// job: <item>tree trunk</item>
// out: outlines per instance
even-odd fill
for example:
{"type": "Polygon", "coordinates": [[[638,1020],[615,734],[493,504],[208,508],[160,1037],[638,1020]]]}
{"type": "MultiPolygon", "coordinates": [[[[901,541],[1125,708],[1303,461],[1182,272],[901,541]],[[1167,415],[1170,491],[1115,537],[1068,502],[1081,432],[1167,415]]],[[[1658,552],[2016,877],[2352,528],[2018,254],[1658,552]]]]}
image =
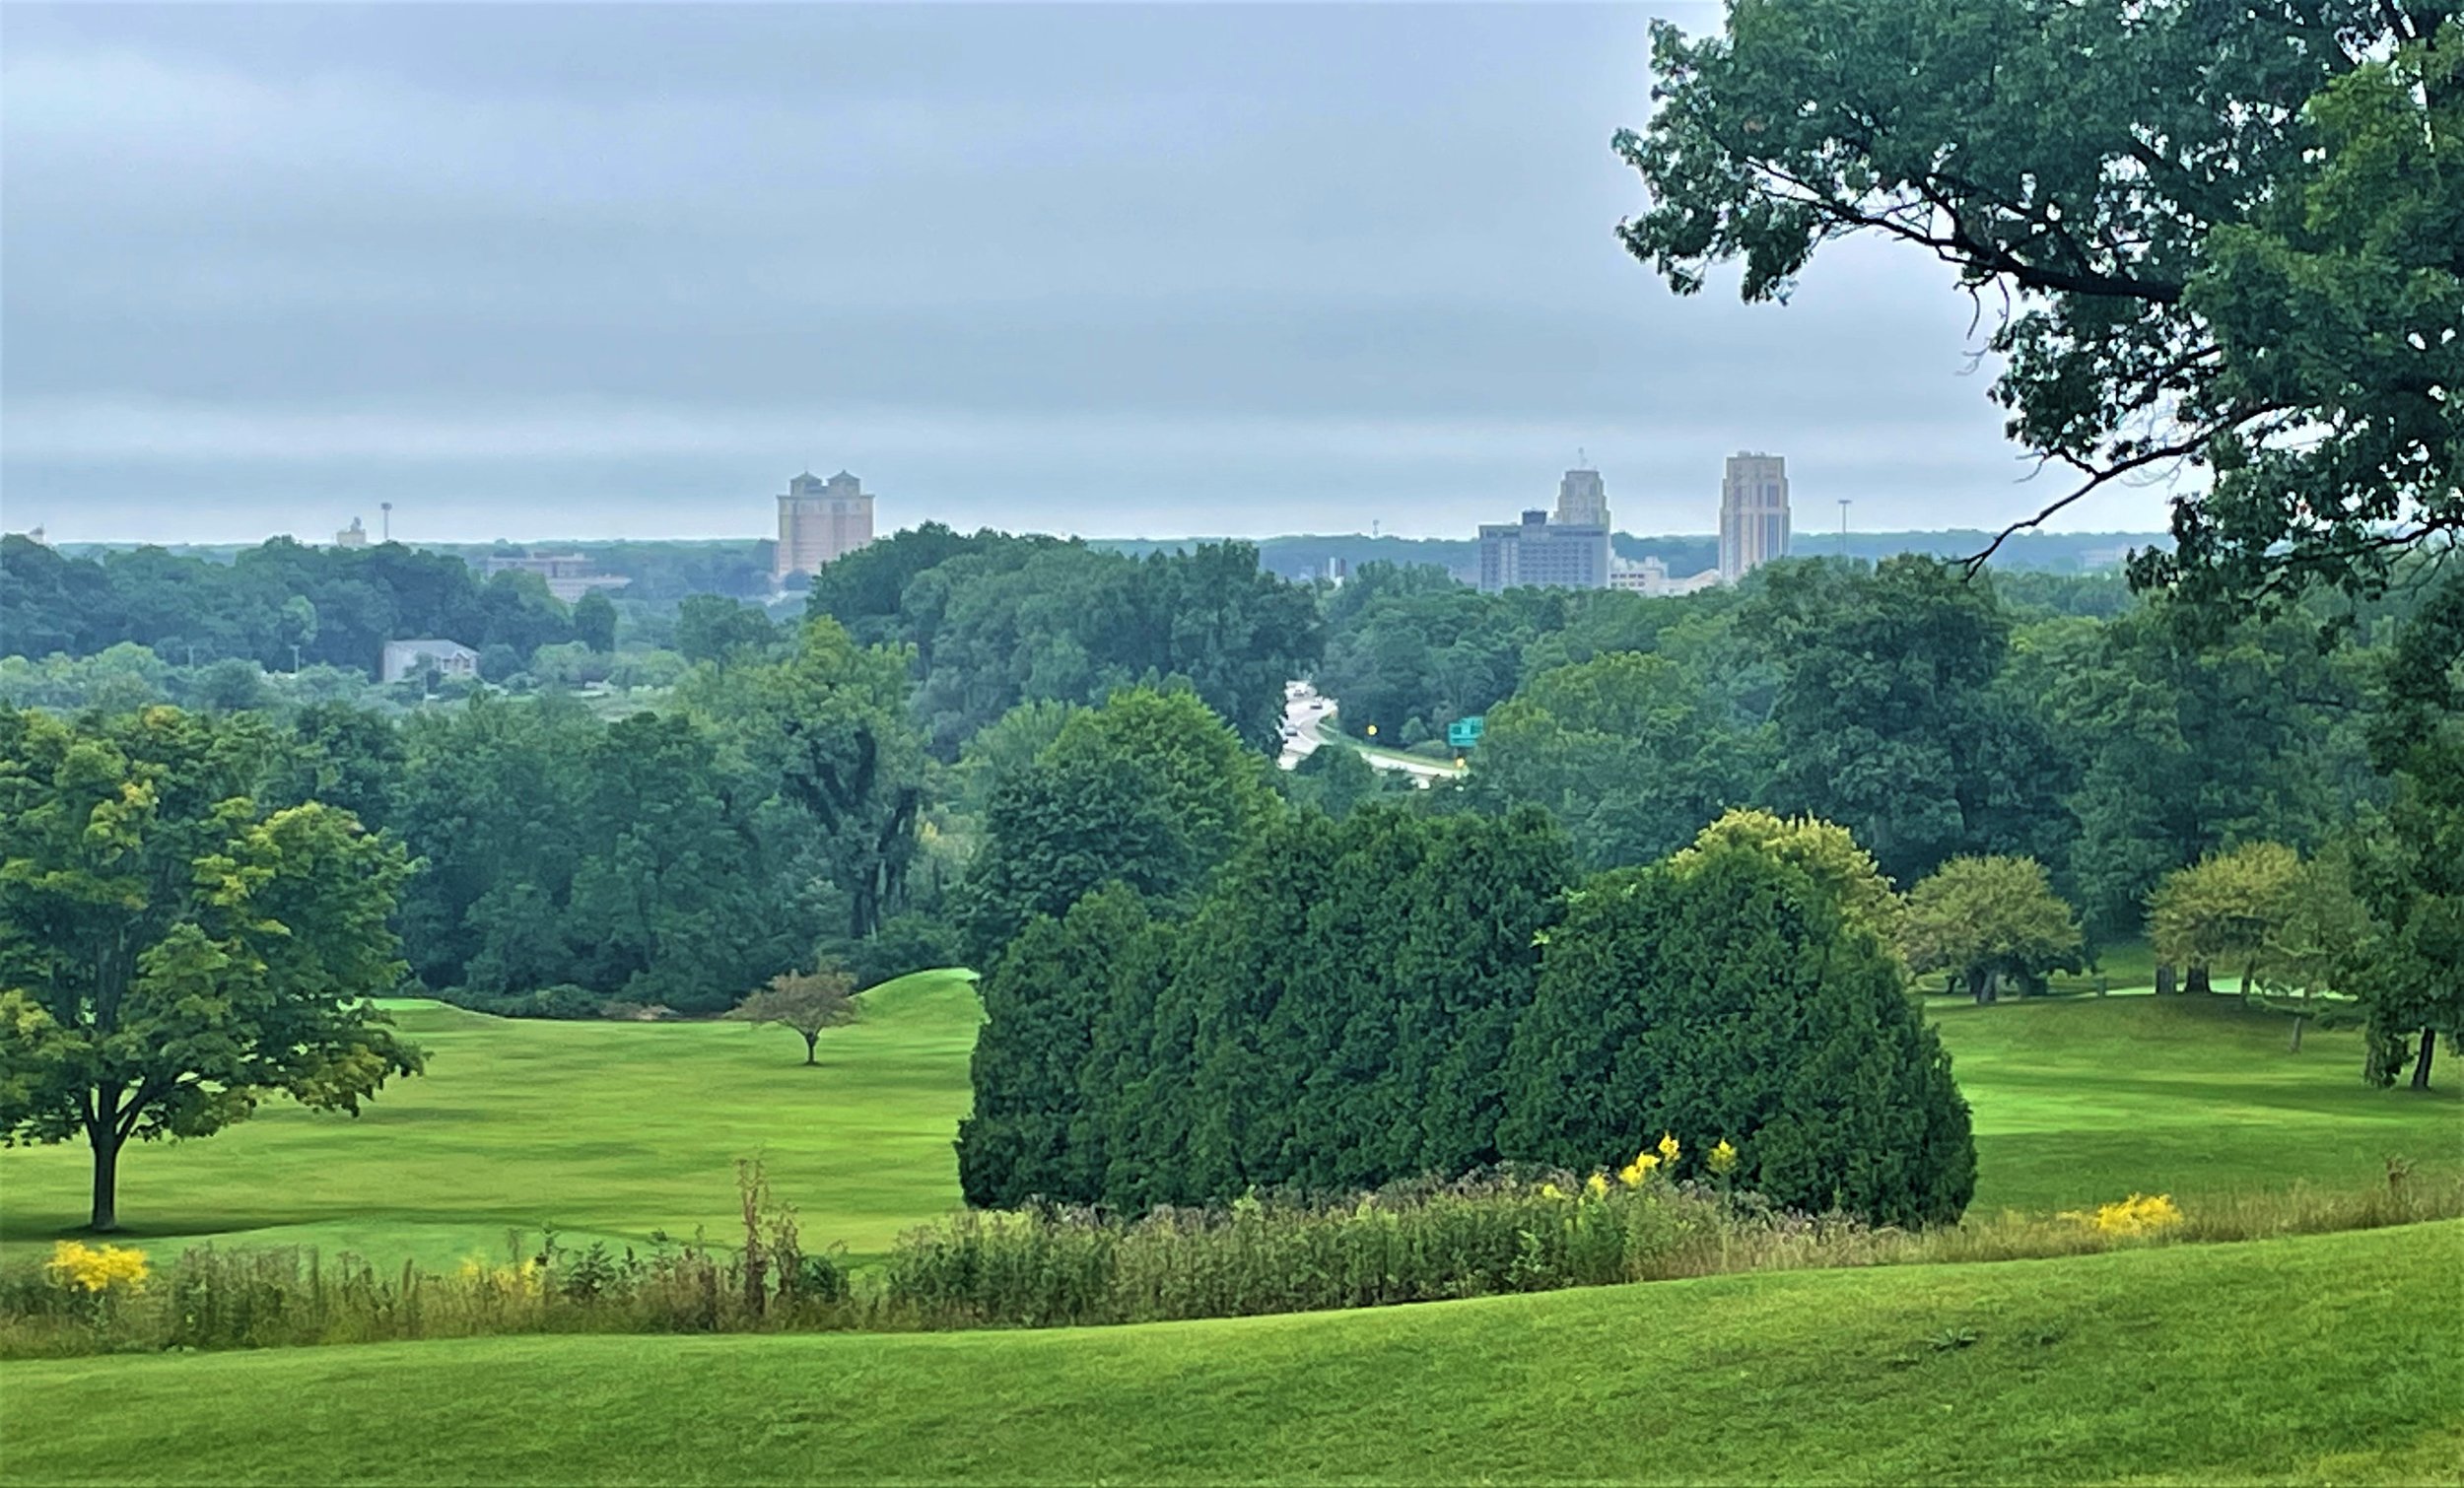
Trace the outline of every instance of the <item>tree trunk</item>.
{"type": "Polygon", "coordinates": [[[2189,966],[2183,991],[2189,994],[2205,996],[2213,992],[2210,971],[2206,964],[2199,963],[2189,966]]]}
{"type": "Polygon", "coordinates": [[[2156,976],[2156,992],[2159,995],[2171,995],[2179,990],[2174,967],[2168,962],[2157,965],[2156,976]]]}
{"type": "Polygon", "coordinates": [[[2303,1025],[2305,1020],[2304,1015],[2296,1013],[2293,1017],[2289,1052],[2299,1053],[2302,1046],[2303,1025]]]}
{"type": "Polygon", "coordinates": [[[93,1176],[92,1204],[89,1229],[97,1234],[116,1231],[116,1169],[122,1141],[113,1124],[106,1120],[99,1125],[89,1124],[88,1133],[93,1153],[93,1176]]]}
{"type": "Polygon", "coordinates": [[[806,1066],[817,1066],[817,1033],[804,1033],[807,1046],[807,1058],[804,1062],[806,1066]]]}
{"type": "Polygon", "coordinates": [[[1990,972],[1971,970],[1968,974],[1969,990],[1974,1002],[1980,1006],[1995,1001],[1993,977],[1990,972]]]}
{"type": "Polygon", "coordinates": [[[2418,1092],[2429,1091],[2436,1037],[2436,1030],[2425,1029],[2422,1034],[2422,1040],[2418,1058],[2411,1081],[2411,1089],[2418,1092]]]}
{"type": "Polygon", "coordinates": [[[2239,1001],[2245,1011],[2250,1007],[2250,997],[2255,971],[2255,960],[2245,967],[2240,979],[2239,989],[2239,1001]]]}

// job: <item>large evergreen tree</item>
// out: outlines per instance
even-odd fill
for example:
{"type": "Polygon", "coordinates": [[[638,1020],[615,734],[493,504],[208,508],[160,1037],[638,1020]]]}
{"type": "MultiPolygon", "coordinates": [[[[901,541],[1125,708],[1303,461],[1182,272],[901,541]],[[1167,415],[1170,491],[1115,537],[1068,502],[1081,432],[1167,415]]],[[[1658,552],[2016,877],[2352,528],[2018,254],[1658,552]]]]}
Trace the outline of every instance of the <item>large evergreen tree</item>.
{"type": "Polygon", "coordinates": [[[1717,844],[1678,863],[1611,872],[1587,881],[1548,935],[1535,1001],[1514,1035],[1503,1155],[1587,1170],[1621,1163],[1665,1131],[1685,1149],[1678,1172],[1697,1173],[1709,1146],[1725,1139],[1741,1154],[1734,1181],[1791,1208],[1849,1211],[1878,1223],[1926,1224],[1955,1221],[1974,1190],[1975,1158],[1967,1108],[1951,1078],[1949,1058],[1910,998],[1896,960],[1871,930],[1847,920],[1836,896],[1800,869],[1749,845],[1717,844]]]}

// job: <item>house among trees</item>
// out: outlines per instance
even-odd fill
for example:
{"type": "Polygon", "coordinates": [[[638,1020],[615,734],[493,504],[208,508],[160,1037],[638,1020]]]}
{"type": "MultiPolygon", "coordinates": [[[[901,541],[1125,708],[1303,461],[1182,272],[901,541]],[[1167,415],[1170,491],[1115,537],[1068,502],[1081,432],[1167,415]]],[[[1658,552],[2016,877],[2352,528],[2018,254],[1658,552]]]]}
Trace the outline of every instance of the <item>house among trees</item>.
{"type": "Polygon", "coordinates": [[[420,639],[385,642],[381,652],[380,681],[389,684],[432,668],[445,677],[477,678],[479,653],[473,648],[448,640],[420,639]]]}

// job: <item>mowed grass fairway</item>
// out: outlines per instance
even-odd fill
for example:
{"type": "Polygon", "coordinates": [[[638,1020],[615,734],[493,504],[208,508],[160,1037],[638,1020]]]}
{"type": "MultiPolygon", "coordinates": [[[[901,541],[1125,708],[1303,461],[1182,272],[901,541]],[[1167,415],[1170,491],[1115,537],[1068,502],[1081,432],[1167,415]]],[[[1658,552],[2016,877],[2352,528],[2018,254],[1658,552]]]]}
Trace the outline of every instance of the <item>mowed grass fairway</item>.
{"type": "Polygon", "coordinates": [[[17,1364],[8,1368],[6,1474],[17,1481],[111,1482],[1432,1481],[2455,1482],[2464,1445],[2464,1346],[2454,1289],[2464,1222],[2373,1232],[2035,1261],[1738,1276],[1357,1312],[1097,1329],[889,1336],[546,1337],[17,1364]]]}
{"type": "Polygon", "coordinates": [[[1971,1214],[2070,1209],[2138,1192],[2167,1192],[2191,1206],[2203,1195],[2281,1190],[2302,1182],[2346,1190],[2381,1180],[2388,1157],[2402,1158],[2425,1180],[2452,1181],[2464,1172],[2464,1074],[2442,1049],[2433,1091],[2376,1090],[2361,1083],[2360,1033],[2307,1031],[2301,1053],[2289,1053],[2290,1018],[2243,1009],[2235,996],[2139,996],[2013,1001],[1984,1006],[1939,997],[1928,1008],[1953,1057],[1953,1072],[1973,1111],[1980,1177],[1971,1214]]]}
{"type": "MultiPolygon", "coordinates": [[[[397,1023],[428,1052],[429,1074],[392,1083],[355,1118],[271,1103],[249,1120],[205,1140],[132,1146],[121,1162],[120,1213],[130,1242],[156,1249],[208,1239],[227,1244],[298,1244],[448,1267],[467,1254],[503,1255],[508,1227],[641,1243],[653,1229],[688,1238],[699,1225],[723,1244],[739,1229],[733,1162],[760,1154],[779,1197],[798,1205],[810,1240],[869,1253],[959,1204],[952,1140],[970,1102],[968,1059],[982,1014],[968,974],[936,971],[901,979],[862,993],[858,1022],[823,1034],[819,1068],[801,1068],[805,1048],[793,1032],[735,1023],[651,1024],[504,1020],[423,1001],[396,1009],[397,1023]]],[[[13,1251],[77,1231],[85,1221],[91,1170],[83,1144],[0,1151],[0,1238],[13,1251]]]]}
{"type": "MultiPolygon", "coordinates": [[[[422,1001],[395,1014],[431,1056],[428,1075],[393,1083],[356,1119],[271,1103],[252,1119],[207,1140],[135,1146],[122,1161],[121,1211],[132,1244],[298,1244],[447,1267],[466,1255],[502,1255],[508,1228],[641,1244],[654,1231],[729,1242],[737,1225],[732,1163],[762,1154],[778,1196],[800,1207],[806,1239],[868,1255],[959,1204],[952,1139],[970,1101],[967,1061],[982,1014],[965,973],[911,976],[862,994],[862,1020],[823,1035],[820,1068],[804,1069],[794,1034],[731,1023],[643,1024],[506,1021],[422,1001]]],[[[2362,1087],[2358,1034],[2310,1032],[2301,1054],[2286,1052],[2287,1019],[2242,1011],[2236,999],[2132,996],[1972,1004],[1939,997],[1931,1005],[1976,1117],[1981,1177],[1973,1213],[2072,1209],[2137,1191],[2167,1192],[2194,1206],[2201,1195],[2282,1189],[2302,1181],[2345,1189],[2378,1181],[2386,1156],[2405,1157],[2425,1179],[2464,1176],[2464,1069],[2447,1066],[2431,1096],[2362,1087]]],[[[82,1226],[89,1179],[84,1147],[0,1148],[0,1252],[25,1253],[82,1226]]]]}

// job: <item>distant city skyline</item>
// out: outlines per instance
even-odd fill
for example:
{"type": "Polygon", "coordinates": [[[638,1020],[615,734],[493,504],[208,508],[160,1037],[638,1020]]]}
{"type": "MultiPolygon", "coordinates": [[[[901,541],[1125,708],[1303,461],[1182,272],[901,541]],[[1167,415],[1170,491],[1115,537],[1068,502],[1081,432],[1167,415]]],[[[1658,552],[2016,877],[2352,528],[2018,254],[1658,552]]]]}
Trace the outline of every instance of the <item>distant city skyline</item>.
{"type": "MultiPolygon", "coordinates": [[[[1607,142],[1648,110],[1647,10],[1604,7],[9,7],[0,14],[9,253],[0,267],[0,525],[68,541],[320,540],[392,501],[395,536],[431,542],[764,535],[784,473],[847,466],[880,485],[884,531],[923,520],[1112,536],[1370,530],[1442,537],[1537,505],[1581,448],[1608,478],[1629,531],[1709,531],[1725,453],[1784,447],[1804,502],[1850,500],[1873,530],[2008,522],[2059,494],[2003,436],[1965,300],[1927,256],[1855,241],[1826,252],[1786,305],[1739,305],[1730,280],[1679,300],[1613,240],[1643,196],[1607,142]]],[[[2127,487],[2063,513],[2069,530],[2161,527],[2162,491],[2127,487]]],[[[1717,6],[1658,5],[1689,30],[1717,26],[1717,6]]]]}

